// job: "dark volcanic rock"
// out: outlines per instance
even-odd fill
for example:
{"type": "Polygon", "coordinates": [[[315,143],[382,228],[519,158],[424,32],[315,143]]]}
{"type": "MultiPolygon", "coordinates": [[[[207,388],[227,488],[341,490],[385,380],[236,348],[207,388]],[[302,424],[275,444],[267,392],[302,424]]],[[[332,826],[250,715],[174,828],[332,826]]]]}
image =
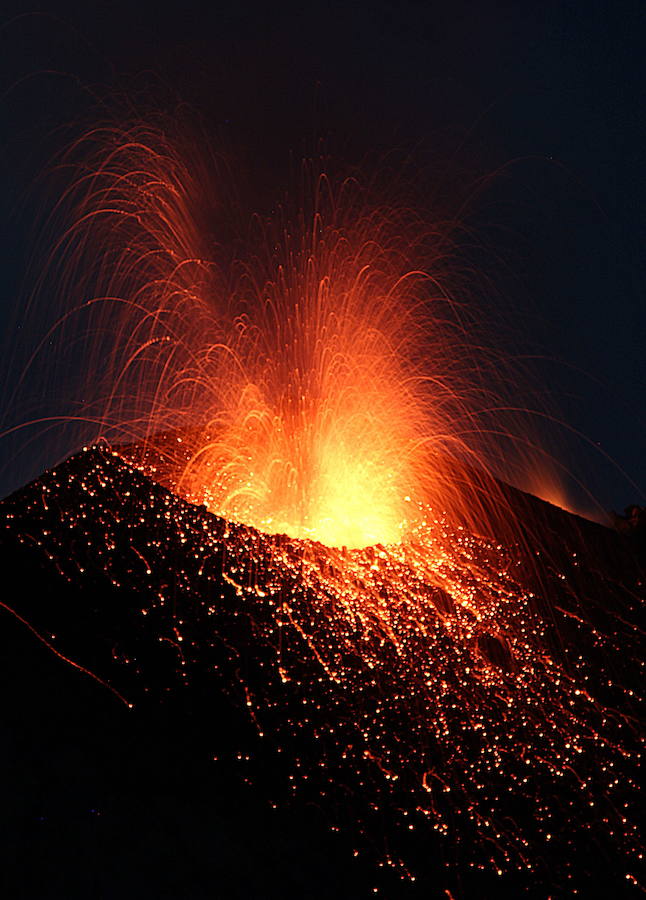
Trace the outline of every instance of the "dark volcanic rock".
{"type": "MultiPolygon", "coordinates": [[[[277,549],[297,564],[301,549],[287,538],[269,538],[224,521],[179,499],[110,452],[94,449],[77,455],[1,503],[0,563],[4,576],[1,655],[3,840],[0,879],[7,897],[315,898],[384,896],[547,897],[553,891],[545,873],[560,865],[559,853],[579,854],[580,895],[620,896],[633,887],[612,844],[582,824],[579,842],[540,846],[538,873],[501,877],[466,865],[457,849],[434,837],[411,837],[407,852],[424,878],[402,883],[393,870],[374,866],[383,850],[370,852],[375,832],[355,830],[374,789],[360,770],[339,774],[340,798],[330,796],[329,785],[339,771],[332,750],[321,749],[329,772],[319,775],[315,759],[307,790],[292,795],[294,772],[308,764],[309,738],[296,727],[288,744],[273,739],[285,721],[304,722],[324,735],[327,695],[319,694],[308,646],[284,651],[302,655],[301,678],[283,685],[276,662],[269,586],[277,589],[272,555],[277,549]],[[244,548],[246,582],[236,583],[228,555],[244,548]],[[254,716],[265,704],[267,732],[254,716]]],[[[548,638],[568,667],[568,654],[583,654],[596,677],[588,689],[609,708],[635,720],[643,666],[641,617],[644,575],[630,540],[506,487],[508,502],[527,531],[518,575],[536,596],[537,613],[545,619],[548,638]]],[[[519,666],[505,635],[482,631],[472,652],[505,678],[519,666]]],[[[533,833],[526,804],[510,795],[500,815],[533,833]]],[[[452,597],[436,586],[429,589],[439,617],[456,614],[452,597]]],[[[397,808],[397,793],[377,794],[378,800],[397,808]]],[[[388,807],[377,815],[388,837],[388,807]]],[[[333,703],[344,703],[342,690],[333,703]]]]}
{"type": "MultiPolygon", "coordinates": [[[[220,679],[220,691],[196,669],[192,672],[175,633],[185,590],[186,568],[175,564],[191,553],[191,544],[166,517],[168,493],[111,455],[90,451],[72,459],[2,503],[3,528],[0,563],[5,576],[2,601],[25,621],[2,609],[3,635],[0,655],[3,721],[1,760],[3,805],[0,880],[3,896],[14,898],[171,898],[328,897],[337,893],[340,872],[351,896],[360,896],[367,877],[358,864],[349,867],[347,852],[315,807],[277,808],[272,795],[281,793],[287,775],[273,752],[265,752],[252,786],[245,757],[259,741],[230,670],[220,679]],[[175,609],[149,607],[161,585],[174,600],[175,609]],[[51,647],[103,681],[123,699],[92,677],[60,659],[51,647]],[[147,564],[139,554],[155,540],[156,556],[147,564]]],[[[204,511],[172,498],[173,506],[181,506],[195,537],[206,518],[210,528],[222,532],[226,525],[204,511]]],[[[233,604],[235,589],[220,580],[220,593],[233,604]]],[[[231,636],[246,626],[231,622],[231,636]]]]}

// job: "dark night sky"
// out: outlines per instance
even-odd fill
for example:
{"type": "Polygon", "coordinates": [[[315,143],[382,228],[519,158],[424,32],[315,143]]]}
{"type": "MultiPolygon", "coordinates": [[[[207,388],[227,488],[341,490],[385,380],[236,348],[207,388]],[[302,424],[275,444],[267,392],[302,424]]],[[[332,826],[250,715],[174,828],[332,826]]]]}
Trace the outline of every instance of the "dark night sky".
{"type": "MultiPolygon", "coordinates": [[[[513,312],[520,345],[545,354],[539,373],[563,418],[624,469],[638,486],[632,485],[598,453],[562,438],[565,461],[578,470],[605,506],[622,507],[646,487],[646,441],[643,416],[645,327],[644,276],[646,121],[644,114],[646,11],[643,2],[437,2],[259,4],[243,3],[32,3],[2,5],[0,13],[0,120],[4,134],[0,194],[6,234],[0,246],[1,324],[10,346],[17,340],[10,326],[25,280],[32,239],[30,222],[40,201],[24,192],[56,146],[53,129],[92,117],[94,85],[103,93],[130,87],[186,99],[234,147],[258,192],[284,189],[290,156],[311,152],[320,137],[337,156],[353,164],[368,153],[413,149],[422,182],[432,184],[434,173],[423,169],[440,152],[478,175],[505,167],[483,198],[473,221],[501,258],[496,289],[513,312]]],[[[50,462],[47,447],[37,445],[18,463],[15,442],[0,443],[0,487],[3,494],[50,462]]],[[[21,328],[17,341],[28,343],[34,334],[21,328]]]]}

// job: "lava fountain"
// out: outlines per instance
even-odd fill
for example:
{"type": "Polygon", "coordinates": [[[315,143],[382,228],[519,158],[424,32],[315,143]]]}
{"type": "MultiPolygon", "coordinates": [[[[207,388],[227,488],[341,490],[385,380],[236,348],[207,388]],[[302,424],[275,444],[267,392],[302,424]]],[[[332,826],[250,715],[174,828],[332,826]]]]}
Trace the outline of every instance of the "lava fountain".
{"type": "Polygon", "coordinates": [[[147,465],[178,492],[228,519],[340,548],[399,543],[416,525],[416,503],[424,503],[468,525],[494,487],[488,473],[485,414],[500,407],[500,360],[476,345],[473,315],[441,286],[451,244],[440,228],[431,229],[411,211],[374,205],[353,178],[335,182],[305,166],[303,200],[293,210],[288,202],[269,218],[254,216],[245,236],[245,256],[214,240],[205,221],[205,209],[222,207],[224,190],[192,149],[172,144],[160,131],[140,126],[96,129],[74,145],[60,163],[74,174],[55,211],[71,213],[65,234],[57,243],[46,278],[62,286],[69,318],[84,316],[91,335],[83,413],[113,445],[144,441],[147,465]],[[71,315],[68,294],[81,290],[84,299],[71,315]],[[428,262],[423,270],[411,263],[417,256],[428,262]]]}

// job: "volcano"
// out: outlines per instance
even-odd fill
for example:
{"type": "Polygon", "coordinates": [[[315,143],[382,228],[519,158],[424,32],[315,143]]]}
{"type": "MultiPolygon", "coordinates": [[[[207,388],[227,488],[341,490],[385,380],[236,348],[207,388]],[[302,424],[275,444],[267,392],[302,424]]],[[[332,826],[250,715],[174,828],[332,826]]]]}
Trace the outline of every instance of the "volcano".
{"type": "Polygon", "coordinates": [[[441,540],[349,550],[262,532],[222,518],[176,495],[113,449],[97,446],[78,453],[2,502],[2,748],[3,844],[0,877],[10,897],[318,898],[405,897],[633,896],[643,884],[638,790],[642,729],[644,567],[636,540],[570,514],[502,483],[504,514],[482,510],[482,527],[470,533],[437,515],[428,526],[441,540]],[[501,523],[511,515],[519,526],[513,544],[501,523]]]}

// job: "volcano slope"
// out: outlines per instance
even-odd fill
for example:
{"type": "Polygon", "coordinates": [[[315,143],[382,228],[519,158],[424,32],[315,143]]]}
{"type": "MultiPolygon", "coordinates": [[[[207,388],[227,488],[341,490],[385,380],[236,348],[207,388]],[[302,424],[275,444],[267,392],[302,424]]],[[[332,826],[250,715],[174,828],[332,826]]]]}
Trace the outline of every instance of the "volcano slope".
{"type": "Polygon", "coordinates": [[[638,830],[638,772],[642,748],[643,568],[632,540],[503,485],[507,511],[520,525],[518,542],[503,546],[493,516],[483,515],[482,535],[471,535],[437,517],[409,546],[339,551],[229,523],[175,495],[111,450],[95,447],[82,451],[2,502],[2,761],[3,833],[0,879],[10,897],[316,898],[407,897],[631,896],[640,894],[642,845],[638,830]]]}

